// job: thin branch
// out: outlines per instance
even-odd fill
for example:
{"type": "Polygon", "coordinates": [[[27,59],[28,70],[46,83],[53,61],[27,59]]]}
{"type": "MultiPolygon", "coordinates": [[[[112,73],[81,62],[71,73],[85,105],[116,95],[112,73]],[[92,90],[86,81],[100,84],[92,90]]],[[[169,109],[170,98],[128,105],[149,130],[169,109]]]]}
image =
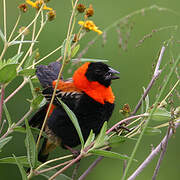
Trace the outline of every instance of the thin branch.
{"type": "Polygon", "coordinates": [[[3,109],[4,98],[5,92],[5,87],[3,84],[1,87],[1,93],[0,106],[0,126],[1,124],[2,117],[3,109]]]}
{"type": "Polygon", "coordinates": [[[47,119],[52,105],[54,100],[58,84],[62,74],[63,69],[64,69],[66,57],[67,52],[68,48],[68,45],[69,41],[68,41],[70,37],[69,36],[71,26],[72,22],[75,12],[76,7],[79,0],[76,0],[74,5],[70,19],[68,30],[67,35],[65,49],[64,54],[63,61],[60,71],[58,75],[57,82],[54,88],[54,89],[51,100],[49,104],[49,106],[47,110],[46,116],[45,116],[43,124],[40,131],[36,145],[37,150],[40,142],[40,139],[42,135],[47,119]]]}
{"type": "Polygon", "coordinates": [[[7,40],[7,29],[6,16],[6,0],[3,0],[3,7],[4,15],[3,13],[4,19],[4,33],[5,43],[7,40]]]}
{"type": "Polygon", "coordinates": [[[20,13],[15,24],[13,29],[9,37],[8,41],[9,43],[14,33],[19,22],[21,17],[21,13],[20,13]]]}
{"type": "MultiPolygon", "coordinates": [[[[69,160],[67,161],[62,163],[49,168],[48,168],[38,171],[35,170],[35,174],[38,175],[45,172],[49,171],[62,166],[67,164],[71,162],[73,160],[69,160]]],[[[28,176],[28,178],[29,178],[29,177],[28,176]]]]}
{"type": "Polygon", "coordinates": [[[138,110],[139,109],[141,105],[143,100],[145,100],[146,97],[154,83],[160,74],[162,70],[158,69],[160,68],[160,66],[162,59],[163,56],[165,51],[165,46],[162,46],[160,53],[155,69],[153,76],[149,84],[148,85],[148,86],[145,91],[143,95],[136,106],[133,112],[132,111],[132,115],[135,115],[138,110]]]}
{"type": "Polygon", "coordinates": [[[83,154],[80,154],[78,157],[73,160],[67,165],[63,168],[61,169],[52,176],[48,179],[51,180],[52,180],[56,178],[56,177],[67,169],[75,163],[79,161],[83,156],[83,154]]]}
{"type": "Polygon", "coordinates": [[[33,110],[31,108],[18,122],[7,130],[6,132],[0,139],[1,141],[3,139],[13,132],[13,129],[19,125],[31,114],[33,110]]]}
{"type": "Polygon", "coordinates": [[[75,180],[76,176],[77,176],[78,170],[80,166],[80,161],[78,161],[75,165],[72,175],[72,180],[75,180]]]}
{"type": "Polygon", "coordinates": [[[23,86],[24,88],[24,86],[28,81],[27,77],[26,79],[25,77],[24,80],[20,85],[19,87],[18,85],[18,88],[5,99],[4,103],[5,103],[11,99],[23,86]]]}
{"type": "Polygon", "coordinates": [[[158,105],[158,103],[163,93],[164,92],[167,85],[172,75],[173,74],[176,67],[180,59],[180,55],[179,55],[173,65],[170,71],[167,76],[167,78],[162,87],[159,94],[154,103],[154,106],[151,111],[146,121],[146,123],[145,123],[141,133],[140,134],[138,139],[133,150],[127,165],[127,167],[125,171],[125,173],[122,179],[123,180],[127,179],[126,177],[129,169],[136,153],[141,141],[144,134],[147,128],[151,118],[156,109],[158,105]]]}
{"type": "Polygon", "coordinates": [[[95,167],[104,157],[103,156],[99,156],[88,168],[78,179],[79,180],[84,180],[85,178],[95,167]]]}
{"type": "Polygon", "coordinates": [[[147,113],[143,114],[127,117],[129,118],[124,119],[117,123],[109,129],[106,133],[107,134],[108,134],[114,130],[114,129],[120,125],[125,123],[132,119],[143,117],[149,116],[149,114],[147,113]]]}
{"type": "MultiPolygon", "coordinates": [[[[143,170],[153,159],[161,150],[161,147],[164,146],[164,145],[167,140],[167,135],[166,135],[156,148],[153,150],[145,160],[134,172],[128,179],[129,180],[133,180],[137,177],[136,176],[140,174],[143,170]]],[[[169,133],[168,140],[173,134],[173,130],[171,129],[169,133]]],[[[180,124],[180,119],[177,120],[178,122],[175,126],[176,129],[180,124]]]]}
{"type": "Polygon", "coordinates": [[[155,180],[159,171],[160,166],[164,156],[167,149],[168,139],[169,141],[169,135],[171,127],[169,125],[167,132],[166,138],[164,144],[165,145],[161,144],[161,149],[162,149],[158,162],[154,172],[154,174],[152,178],[152,180],[155,180]]]}
{"type": "Polygon", "coordinates": [[[50,160],[45,162],[46,163],[41,164],[40,166],[35,169],[37,171],[43,167],[44,166],[50,163],[61,160],[72,157],[74,155],[69,155],[65,156],[53,159],[50,160]]]}
{"type": "Polygon", "coordinates": [[[36,65],[43,61],[43,60],[47,58],[53,54],[57,51],[62,48],[62,45],[58,47],[54,50],[39,60],[32,65],[27,68],[27,69],[31,68],[36,65]]]}
{"type": "Polygon", "coordinates": [[[42,5],[35,17],[30,24],[25,27],[15,38],[10,42],[12,42],[16,41],[26,30],[27,32],[27,30],[37,19],[39,15],[42,10],[43,6],[42,5]]]}

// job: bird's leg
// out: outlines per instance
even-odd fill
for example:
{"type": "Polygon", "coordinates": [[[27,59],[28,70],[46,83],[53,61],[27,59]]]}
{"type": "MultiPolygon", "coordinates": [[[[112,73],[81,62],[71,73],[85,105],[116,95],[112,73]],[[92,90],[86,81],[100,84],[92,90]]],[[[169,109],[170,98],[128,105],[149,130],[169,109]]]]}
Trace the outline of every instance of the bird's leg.
{"type": "Polygon", "coordinates": [[[130,132],[132,131],[125,126],[121,125],[118,126],[113,130],[118,133],[120,130],[125,130],[129,132],[130,132]]]}
{"type": "Polygon", "coordinates": [[[73,155],[74,159],[75,158],[80,154],[80,151],[79,150],[75,150],[70,147],[71,146],[65,145],[63,146],[70,151],[73,155]]]}

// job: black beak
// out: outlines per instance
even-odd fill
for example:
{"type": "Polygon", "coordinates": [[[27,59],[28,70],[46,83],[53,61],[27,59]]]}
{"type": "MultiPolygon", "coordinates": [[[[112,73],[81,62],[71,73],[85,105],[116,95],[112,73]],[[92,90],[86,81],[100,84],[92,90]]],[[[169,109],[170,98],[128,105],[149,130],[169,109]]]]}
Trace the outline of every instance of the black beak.
{"type": "Polygon", "coordinates": [[[119,79],[119,77],[114,74],[119,74],[121,73],[116,70],[114,70],[114,69],[109,67],[108,76],[107,74],[106,79],[115,80],[115,79],[119,79]]]}

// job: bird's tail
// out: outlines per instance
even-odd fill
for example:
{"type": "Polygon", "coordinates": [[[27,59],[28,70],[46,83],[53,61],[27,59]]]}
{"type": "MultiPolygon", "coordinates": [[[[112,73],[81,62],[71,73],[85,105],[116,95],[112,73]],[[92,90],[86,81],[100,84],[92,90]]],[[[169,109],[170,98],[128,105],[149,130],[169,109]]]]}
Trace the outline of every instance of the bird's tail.
{"type": "Polygon", "coordinates": [[[43,163],[47,161],[49,155],[49,151],[50,152],[56,148],[56,145],[46,138],[45,138],[41,148],[38,155],[38,161],[42,162],[43,163]]]}
{"type": "Polygon", "coordinates": [[[36,76],[37,76],[43,88],[50,87],[52,86],[52,82],[58,78],[59,72],[61,68],[61,64],[58,62],[53,62],[48,65],[41,65],[37,66],[36,72],[36,76]]]}

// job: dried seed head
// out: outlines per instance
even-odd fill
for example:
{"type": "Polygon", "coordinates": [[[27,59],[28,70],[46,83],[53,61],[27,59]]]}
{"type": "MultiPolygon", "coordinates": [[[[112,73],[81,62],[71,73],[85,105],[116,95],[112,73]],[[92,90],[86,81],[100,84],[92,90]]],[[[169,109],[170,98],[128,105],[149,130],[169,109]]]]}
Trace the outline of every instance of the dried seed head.
{"type": "Polygon", "coordinates": [[[88,9],[87,7],[85,14],[86,12],[85,17],[86,18],[90,17],[94,15],[94,10],[91,4],[90,4],[88,9]]]}
{"type": "Polygon", "coordinates": [[[18,32],[21,33],[23,31],[24,31],[23,34],[25,36],[29,34],[29,29],[24,30],[26,31],[23,30],[27,27],[22,26],[19,30],[18,32]]]}
{"type": "Polygon", "coordinates": [[[81,4],[78,4],[77,6],[77,10],[79,13],[83,13],[84,12],[86,8],[85,5],[81,4]]]}
{"type": "Polygon", "coordinates": [[[21,4],[17,7],[24,13],[27,11],[28,7],[26,4],[21,4]]]}
{"type": "Polygon", "coordinates": [[[35,59],[38,60],[40,56],[40,53],[37,51],[35,55],[35,59]]]}
{"type": "Polygon", "coordinates": [[[56,11],[54,10],[49,10],[51,11],[47,12],[48,20],[51,21],[55,19],[56,17],[56,11]]]}

